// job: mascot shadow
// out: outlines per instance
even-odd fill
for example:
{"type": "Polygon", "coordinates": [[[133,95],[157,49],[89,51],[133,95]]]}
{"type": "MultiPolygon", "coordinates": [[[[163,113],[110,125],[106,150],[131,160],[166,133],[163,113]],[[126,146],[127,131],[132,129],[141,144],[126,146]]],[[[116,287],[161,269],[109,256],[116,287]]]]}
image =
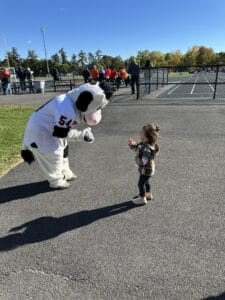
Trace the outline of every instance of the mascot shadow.
{"type": "Polygon", "coordinates": [[[35,219],[13,228],[8,232],[12,233],[7,236],[0,238],[0,251],[8,251],[27,244],[31,244],[51,239],[56,237],[61,234],[90,224],[101,219],[107,218],[112,216],[126,212],[131,209],[137,207],[131,201],[127,201],[117,204],[113,205],[92,210],[86,210],[78,212],[57,218],[49,216],[42,217],[35,219]]]}
{"type": "Polygon", "coordinates": [[[222,292],[224,293],[214,296],[210,296],[206,298],[200,299],[203,300],[224,300],[225,298],[225,292],[222,292]]]}
{"type": "Polygon", "coordinates": [[[0,204],[16,200],[32,197],[38,194],[42,194],[48,192],[54,191],[53,189],[49,188],[49,185],[47,181],[40,181],[42,182],[37,182],[26,184],[0,189],[0,204]]]}

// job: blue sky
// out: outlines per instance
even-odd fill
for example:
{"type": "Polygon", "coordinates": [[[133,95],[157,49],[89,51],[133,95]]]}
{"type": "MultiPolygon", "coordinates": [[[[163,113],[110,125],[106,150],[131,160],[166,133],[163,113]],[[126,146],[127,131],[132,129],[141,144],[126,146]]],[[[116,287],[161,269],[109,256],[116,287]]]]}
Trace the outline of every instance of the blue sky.
{"type": "Polygon", "coordinates": [[[35,50],[40,59],[44,57],[43,43],[40,29],[41,25],[45,28],[46,42],[48,56],[54,54],[61,48],[65,49],[69,57],[74,53],[78,53],[81,49],[88,53],[100,49],[102,53],[114,56],[119,55],[125,59],[132,55],[136,55],[138,50],[159,50],[163,52],[173,51],[179,49],[185,53],[192,45],[202,45],[213,48],[216,52],[225,51],[225,0],[94,0],[49,0],[11,0],[1,15],[0,44],[0,60],[4,57],[6,47],[10,48],[15,46],[22,57],[26,57],[28,49],[35,50]],[[7,41],[5,44],[3,36],[5,36],[7,41]]]}

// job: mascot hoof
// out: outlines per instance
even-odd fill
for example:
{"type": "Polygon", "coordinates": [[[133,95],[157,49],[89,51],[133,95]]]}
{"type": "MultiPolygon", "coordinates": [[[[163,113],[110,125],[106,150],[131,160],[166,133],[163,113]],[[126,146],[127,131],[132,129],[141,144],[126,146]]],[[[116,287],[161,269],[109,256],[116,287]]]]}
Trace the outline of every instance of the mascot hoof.
{"type": "Polygon", "coordinates": [[[53,189],[62,189],[60,190],[68,188],[70,185],[66,180],[62,180],[60,183],[56,184],[50,183],[50,188],[53,189]]]}
{"type": "Polygon", "coordinates": [[[32,152],[30,150],[26,149],[27,150],[21,150],[21,155],[24,161],[30,164],[35,160],[34,156],[32,152]]]}
{"type": "Polygon", "coordinates": [[[71,175],[67,177],[67,175],[65,179],[68,181],[72,181],[76,179],[78,177],[76,175],[72,173],[73,174],[69,174],[71,175]]]}

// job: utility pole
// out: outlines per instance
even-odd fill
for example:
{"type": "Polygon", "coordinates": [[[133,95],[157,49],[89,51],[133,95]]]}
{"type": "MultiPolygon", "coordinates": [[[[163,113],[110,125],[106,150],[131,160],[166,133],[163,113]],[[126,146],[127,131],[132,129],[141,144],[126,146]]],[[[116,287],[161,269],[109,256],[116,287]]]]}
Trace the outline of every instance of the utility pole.
{"type": "Polygon", "coordinates": [[[47,70],[47,77],[48,77],[50,72],[49,71],[48,59],[47,54],[46,47],[45,36],[45,32],[43,27],[41,27],[41,29],[43,40],[44,49],[46,62],[47,70]]]}

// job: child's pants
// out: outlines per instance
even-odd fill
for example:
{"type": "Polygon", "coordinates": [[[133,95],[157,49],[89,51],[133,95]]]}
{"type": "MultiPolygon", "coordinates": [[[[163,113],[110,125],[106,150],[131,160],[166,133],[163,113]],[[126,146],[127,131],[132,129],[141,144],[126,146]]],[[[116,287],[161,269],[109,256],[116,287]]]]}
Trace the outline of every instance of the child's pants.
{"type": "Polygon", "coordinates": [[[138,183],[139,192],[139,196],[144,198],[146,191],[147,193],[151,191],[151,187],[149,181],[149,180],[151,176],[141,175],[140,175],[138,183]]]}

